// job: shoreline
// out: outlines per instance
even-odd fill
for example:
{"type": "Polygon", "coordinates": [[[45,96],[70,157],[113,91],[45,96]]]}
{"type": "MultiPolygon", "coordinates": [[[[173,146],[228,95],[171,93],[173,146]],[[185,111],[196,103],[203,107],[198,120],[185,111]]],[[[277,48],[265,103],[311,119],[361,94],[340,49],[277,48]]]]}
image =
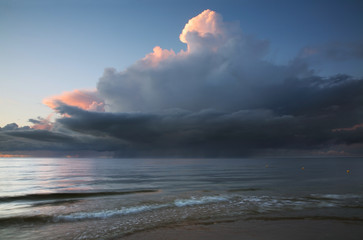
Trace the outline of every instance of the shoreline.
{"type": "Polygon", "coordinates": [[[363,239],[363,223],[355,221],[319,220],[303,219],[301,220],[247,220],[229,221],[213,223],[204,223],[185,225],[181,225],[166,227],[138,232],[118,238],[112,238],[114,239],[135,240],[152,239],[167,240],[171,239],[176,240],[195,240],[199,239],[218,240],[222,239],[233,240],[247,240],[251,239],[256,240],[292,240],[321,239],[338,240],[342,239],[349,240],[358,240],[363,239]]]}

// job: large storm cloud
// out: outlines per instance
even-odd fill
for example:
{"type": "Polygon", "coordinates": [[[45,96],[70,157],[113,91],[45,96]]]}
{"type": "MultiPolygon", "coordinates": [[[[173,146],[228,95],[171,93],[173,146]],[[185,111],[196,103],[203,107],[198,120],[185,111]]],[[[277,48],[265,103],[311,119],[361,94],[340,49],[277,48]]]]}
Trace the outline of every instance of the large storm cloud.
{"type": "Polygon", "coordinates": [[[180,40],[187,44],[187,49],[176,54],[171,50],[166,50],[155,46],[154,51],[124,71],[118,72],[114,69],[106,69],[98,84],[98,91],[105,100],[111,111],[154,111],[172,108],[180,108],[190,110],[199,110],[210,108],[221,110],[234,111],[248,108],[262,97],[259,93],[263,87],[280,83],[286,79],[296,77],[307,76],[311,74],[305,65],[293,60],[288,66],[278,66],[265,60],[268,49],[269,43],[244,34],[242,32],[237,24],[224,23],[221,16],[213,11],[206,10],[188,22],[180,35],[180,40]]]}
{"type": "MultiPolygon", "coordinates": [[[[317,54],[317,50],[310,48],[303,49],[297,57],[284,66],[266,60],[269,52],[269,42],[257,39],[244,33],[237,23],[226,23],[218,13],[210,10],[205,10],[186,24],[179,37],[182,42],[186,44],[186,49],[176,53],[158,46],[154,50],[128,68],[120,72],[115,69],[106,69],[97,86],[97,90],[77,90],[54,97],[47,98],[44,102],[62,115],[54,123],[42,118],[30,120],[34,125],[32,129],[20,129],[14,125],[9,125],[0,130],[0,151],[51,150],[59,152],[76,151],[110,152],[117,157],[141,156],[146,157],[234,157],[251,155],[302,154],[362,154],[363,134],[363,79],[357,79],[344,74],[328,77],[321,77],[308,65],[312,55],[317,54]]],[[[360,53],[352,54],[352,49],[360,48],[360,44],[352,46],[330,45],[320,51],[320,58],[324,57],[333,59],[360,58],[360,53]]]]}

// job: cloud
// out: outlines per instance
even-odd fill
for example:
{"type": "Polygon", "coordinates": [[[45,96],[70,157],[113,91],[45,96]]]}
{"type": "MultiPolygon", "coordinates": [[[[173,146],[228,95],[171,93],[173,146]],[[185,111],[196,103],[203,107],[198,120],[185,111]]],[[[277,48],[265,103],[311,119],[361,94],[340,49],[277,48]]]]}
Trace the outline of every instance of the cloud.
{"type": "MultiPolygon", "coordinates": [[[[79,108],[63,105],[57,109],[62,113],[71,117],[58,119],[58,123],[70,130],[87,135],[107,137],[111,137],[119,140],[121,144],[114,150],[117,156],[127,157],[132,156],[183,156],[206,157],[219,157],[226,156],[230,157],[256,155],[266,152],[277,152],[281,154],[293,151],[303,151],[307,153],[332,152],[332,147],[336,145],[346,145],[363,144],[361,131],[355,133],[343,134],[333,130],[337,126],[341,126],[353,124],[362,119],[361,104],[346,110],[344,105],[336,106],[329,103],[336,103],[333,95],[329,94],[334,87],[334,92],[347,87],[343,84],[328,88],[322,88],[315,85],[300,85],[300,91],[307,95],[317,94],[322,96],[327,105],[318,103],[319,101],[307,103],[310,107],[305,105],[300,98],[300,106],[307,109],[314,108],[314,104],[318,104],[315,110],[308,110],[302,109],[298,114],[294,112],[287,114],[290,103],[287,101],[279,105],[282,109],[280,113],[274,107],[224,112],[211,109],[206,109],[199,111],[190,111],[179,109],[172,109],[155,112],[123,113],[101,113],[85,111],[79,108]],[[343,113],[346,118],[339,118],[343,113]]],[[[281,84],[281,89],[286,89],[285,84],[281,84]]],[[[363,79],[358,82],[363,86],[363,79]]],[[[348,85],[356,82],[351,80],[348,85]]],[[[290,104],[299,105],[298,102],[290,104]]]]}
{"type": "Polygon", "coordinates": [[[345,128],[339,128],[331,130],[334,132],[345,131],[355,131],[361,129],[359,128],[363,128],[363,123],[359,124],[357,124],[351,127],[345,128]]]}
{"type": "Polygon", "coordinates": [[[15,123],[11,123],[9,124],[8,124],[4,127],[1,129],[6,131],[7,130],[14,130],[18,129],[18,125],[15,123]]]}
{"type": "Polygon", "coordinates": [[[75,155],[87,157],[108,156],[113,156],[113,152],[108,152],[119,148],[121,145],[118,140],[110,137],[105,137],[99,136],[95,137],[90,135],[85,135],[65,129],[56,122],[51,130],[39,130],[26,127],[9,130],[0,129],[0,151],[3,155],[14,156],[14,157],[23,155],[44,157],[49,156],[60,157],[64,157],[68,155],[75,155]]]}
{"type": "Polygon", "coordinates": [[[189,20],[179,36],[180,40],[187,45],[186,51],[175,52],[156,46],[153,51],[123,71],[107,68],[98,83],[96,90],[77,90],[45,99],[44,103],[62,115],[53,122],[48,118],[29,119],[34,124],[31,128],[19,128],[15,123],[0,129],[0,151],[51,151],[65,155],[75,155],[80,152],[84,154],[111,153],[118,157],[172,157],[233,157],[257,155],[267,155],[304,154],[308,155],[351,154],[362,154],[363,94],[363,79],[341,74],[329,77],[321,77],[309,66],[307,58],[317,53],[317,49],[304,49],[306,56],[301,54],[286,65],[278,65],[265,59],[269,51],[269,42],[248,35],[242,32],[238,23],[224,23],[222,16],[212,10],[206,10],[197,16],[189,20]]]}
{"type": "Polygon", "coordinates": [[[19,125],[15,123],[12,123],[8,124],[2,128],[0,128],[0,131],[6,131],[21,130],[26,130],[31,129],[27,126],[21,127],[17,126],[19,125]]]}
{"type": "Polygon", "coordinates": [[[195,17],[189,20],[182,31],[179,37],[180,41],[187,44],[188,53],[192,53],[196,51],[200,51],[202,49],[209,48],[209,50],[217,51],[217,50],[226,40],[228,32],[224,25],[223,21],[222,16],[214,11],[207,9],[195,17]]]}
{"type": "Polygon", "coordinates": [[[316,61],[345,61],[353,59],[363,60],[363,40],[358,41],[350,42],[332,42],[327,44],[314,46],[309,46],[302,49],[300,53],[300,57],[311,61],[315,60],[316,61]]]}
{"type": "Polygon", "coordinates": [[[87,135],[118,138],[122,144],[115,151],[117,155],[125,157],[132,156],[205,156],[211,157],[222,156],[235,156],[248,155],[254,153],[259,149],[285,146],[290,143],[295,144],[292,140],[295,136],[290,136],[291,127],[286,132],[282,131],[288,125],[298,120],[290,116],[277,116],[268,110],[247,110],[229,113],[212,110],[206,110],[195,112],[177,109],[150,113],[103,113],[89,112],[73,107],[65,105],[58,108],[61,113],[70,115],[70,117],[59,119],[58,122],[68,129],[87,135]]]}
{"type": "Polygon", "coordinates": [[[34,124],[31,127],[31,128],[39,130],[51,130],[53,127],[53,122],[51,122],[51,117],[52,119],[53,114],[51,114],[46,118],[38,117],[38,119],[29,119],[28,121],[34,124]]]}
{"type": "Polygon", "coordinates": [[[60,104],[66,104],[72,106],[76,106],[83,109],[91,111],[104,111],[105,104],[102,98],[100,98],[96,90],[75,90],[73,91],[65,92],[60,95],[47,98],[43,100],[43,103],[49,107],[53,109],[54,109],[60,104]]]}
{"type": "Polygon", "coordinates": [[[15,154],[6,154],[0,153],[0,158],[19,158],[30,157],[29,155],[15,154]]]}
{"type": "Polygon", "coordinates": [[[193,33],[197,33],[200,37],[204,37],[208,34],[215,35],[223,35],[224,30],[223,29],[223,24],[222,17],[217,13],[208,9],[198,15],[198,16],[194,17],[188,21],[179,37],[180,41],[184,43],[188,43],[188,34],[193,33]]]}
{"type": "Polygon", "coordinates": [[[172,50],[162,49],[161,47],[157,46],[155,48],[154,46],[153,52],[146,55],[142,60],[143,63],[147,65],[147,66],[156,67],[160,64],[159,63],[171,57],[175,57],[176,55],[174,51],[172,50]]]}
{"type": "Polygon", "coordinates": [[[222,18],[217,12],[206,10],[186,24],[180,36],[181,41],[187,43],[187,52],[182,50],[176,54],[171,50],[165,50],[155,46],[154,51],[122,72],[118,72],[114,69],[106,69],[97,86],[100,96],[104,99],[109,110],[114,112],[157,111],[172,108],[179,108],[193,111],[212,108],[224,111],[238,110],[248,108],[251,102],[259,101],[258,93],[263,85],[273,85],[282,82],[286,79],[302,76],[310,76],[311,73],[303,63],[293,62],[287,66],[279,66],[265,60],[264,58],[268,52],[269,42],[243,34],[237,23],[232,24],[224,23],[222,18]]]}

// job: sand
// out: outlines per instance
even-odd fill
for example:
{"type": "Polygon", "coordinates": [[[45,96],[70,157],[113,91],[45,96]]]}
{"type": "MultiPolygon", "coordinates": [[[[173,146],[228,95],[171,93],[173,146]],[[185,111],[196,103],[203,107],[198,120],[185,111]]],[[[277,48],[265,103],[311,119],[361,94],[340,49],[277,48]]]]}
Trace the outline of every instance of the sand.
{"type": "Polygon", "coordinates": [[[248,220],[249,221],[226,222],[211,224],[204,224],[177,226],[157,229],[135,233],[124,237],[121,239],[130,240],[156,239],[161,240],[194,240],[198,239],[219,240],[275,240],[319,240],[323,239],[336,240],[363,240],[363,222],[349,221],[321,220],[280,220],[276,221],[254,220],[248,220]]]}

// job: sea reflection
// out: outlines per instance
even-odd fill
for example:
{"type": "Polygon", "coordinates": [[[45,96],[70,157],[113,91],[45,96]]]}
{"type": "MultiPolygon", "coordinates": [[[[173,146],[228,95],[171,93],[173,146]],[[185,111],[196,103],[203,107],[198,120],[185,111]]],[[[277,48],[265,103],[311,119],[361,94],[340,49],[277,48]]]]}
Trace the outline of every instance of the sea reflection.
{"type": "Polygon", "coordinates": [[[91,190],[92,187],[89,183],[95,180],[94,177],[94,161],[84,159],[84,160],[71,161],[73,159],[63,159],[47,158],[41,159],[26,158],[22,159],[1,159],[0,164],[0,185],[1,197],[7,196],[22,195],[33,193],[44,193],[70,191],[80,191],[91,190]]]}

